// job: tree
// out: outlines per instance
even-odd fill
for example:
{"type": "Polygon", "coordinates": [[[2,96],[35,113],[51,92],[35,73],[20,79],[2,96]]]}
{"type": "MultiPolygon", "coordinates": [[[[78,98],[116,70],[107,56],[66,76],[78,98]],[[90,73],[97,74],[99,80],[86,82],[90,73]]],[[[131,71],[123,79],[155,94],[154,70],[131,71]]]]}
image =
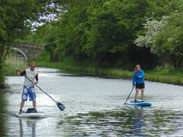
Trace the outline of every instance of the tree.
{"type": "Polygon", "coordinates": [[[15,41],[15,40],[19,38],[23,38],[32,28],[32,23],[33,21],[37,21],[41,19],[40,16],[45,15],[52,11],[47,5],[51,5],[50,4],[55,1],[47,0],[0,0],[0,55],[1,53],[0,60],[0,81],[3,81],[3,77],[2,73],[3,73],[2,67],[3,69],[2,65],[8,53],[11,43],[15,41]]]}
{"type": "Polygon", "coordinates": [[[179,68],[183,67],[183,60],[182,62],[183,54],[183,33],[182,31],[183,27],[183,23],[182,19],[183,15],[183,12],[179,13],[175,13],[168,18],[168,22],[162,31],[159,32],[155,37],[154,44],[156,48],[157,49],[158,49],[161,54],[161,58],[164,59],[164,63],[167,63],[174,66],[175,68],[179,68]]]}
{"type": "Polygon", "coordinates": [[[72,8],[68,7],[68,12],[64,14],[60,20],[59,28],[60,34],[58,38],[59,43],[57,44],[57,48],[61,55],[68,57],[69,56],[74,56],[72,58],[81,60],[86,58],[95,62],[99,64],[110,65],[108,66],[115,65],[124,66],[130,62],[133,64],[139,62],[146,64],[151,60],[152,60],[152,56],[146,48],[138,48],[133,44],[135,39],[137,35],[145,33],[145,29],[143,29],[143,25],[148,17],[160,19],[161,15],[166,15],[173,11],[175,6],[174,7],[173,1],[166,0],[160,1],[157,0],[153,1],[141,0],[143,1],[135,0],[104,0],[100,1],[96,0],[94,1],[87,1],[80,3],[82,6],[76,4],[71,6],[72,8]],[[149,54],[149,56],[145,58],[143,56],[149,54]],[[139,57],[135,57],[136,54],[139,57]]]}
{"type": "Polygon", "coordinates": [[[147,30],[145,35],[144,36],[140,35],[135,41],[135,44],[140,47],[145,47],[150,48],[150,50],[151,52],[159,57],[159,64],[160,62],[163,66],[167,64],[172,65],[176,68],[179,68],[183,66],[183,60],[182,62],[183,52],[183,47],[182,49],[183,39],[182,41],[183,34],[181,30],[183,29],[183,20],[182,22],[183,13],[181,12],[179,13],[174,13],[167,17],[163,17],[160,21],[154,20],[147,20],[147,22],[144,26],[147,30]]]}
{"type": "Polygon", "coordinates": [[[94,0],[72,0],[64,1],[66,0],[61,0],[61,4],[65,12],[62,12],[61,17],[56,25],[52,26],[52,30],[50,30],[50,34],[54,34],[53,37],[48,35],[47,39],[51,38],[52,39],[46,47],[52,51],[54,51],[51,54],[59,55],[59,60],[62,61],[66,58],[71,58],[75,61],[89,61],[99,65],[100,66],[105,66],[109,67],[113,66],[118,67],[123,67],[130,66],[135,64],[140,63],[147,68],[151,68],[157,61],[153,61],[156,59],[150,51],[151,48],[149,46],[148,48],[143,46],[139,47],[134,44],[135,39],[140,35],[145,35],[147,29],[142,25],[146,22],[147,18],[150,20],[155,20],[158,22],[161,20],[162,16],[167,16],[171,13],[176,10],[180,10],[181,5],[179,2],[183,0],[161,0],[163,1],[155,0],[151,1],[147,0],[94,0]]]}
{"type": "Polygon", "coordinates": [[[146,31],[145,35],[139,35],[135,41],[134,44],[135,44],[139,47],[143,47],[150,48],[150,50],[153,54],[157,54],[157,55],[161,53],[161,52],[154,44],[154,37],[155,37],[162,31],[163,31],[168,22],[167,23],[168,17],[163,16],[161,20],[160,21],[154,20],[149,20],[148,18],[146,23],[144,23],[144,28],[148,31],[146,31]]]}

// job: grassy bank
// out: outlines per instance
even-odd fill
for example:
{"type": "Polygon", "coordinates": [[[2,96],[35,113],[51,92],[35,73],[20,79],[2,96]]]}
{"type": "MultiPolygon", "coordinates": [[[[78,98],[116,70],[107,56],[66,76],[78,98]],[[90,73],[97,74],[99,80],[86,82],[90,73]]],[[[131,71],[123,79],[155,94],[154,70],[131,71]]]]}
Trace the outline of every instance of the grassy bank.
{"type": "Polygon", "coordinates": [[[23,59],[18,55],[10,56],[12,55],[8,56],[3,66],[3,71],[5,76],[11,76],[16,75],[16,70],[15,72],[16,68],[19,68],[21,70],[25,69],[27,66],[27,64],[25,60],[23,59]]]}
{"type": "Polygon", "coordinates": [[[4,68],[4,72],[5,76],[15,76],[16,74],[16,70],[15,72],[16,68],[18,68],[21,70],[23,70],[28,66],[26,65],[11,64],[5,64],[3,70],[4,68]]]}
{"type": "MultiPolygon", "coordinates": [[[[72,63],[62,62],[52,63],[43,61],[39,61],[37,60],[36,62],[38,66],[55,68],[64,69],[65,71],[81,73],[81,74],[94,75],[102,77],[113,78],[131,79],[133,74],[133,71],[128,71],[120,69],[105,69],[93,67],[89,67],[83,66],[73,65],[72,63]]],[[[145,71],[145,79],[150,81],[154,81],[164,83],[174,84],[179,85],[183,85],[183,72],[179,72],[171,69],[165,68],[164,69],[160,68],[157,68],[150,71],[145,71]]]]}
{"type": "MultiPolygon", "coordinates": [[[[133,74],[133,72],[120,69],[105,69],[94,67],[90,67],[73,64],[69,62],[60,62],[54,63],[46,61],[36,60],[34,61],[36,62],[38,67],[46,67],[63,69],[68,72],[72,72],[81,74],[98,76],[103,77],[112,78],[131,79],[133,74]]],[[[173,84],[179,85],[183,85],[183,72],[181,71],[176,71],[171,69],[167,69],[157,68],[150,71],[145,71],[145,78],[146,80],[159,82],[173,84]]],[[[4,69],[5,75],[7,76],[11,76],[16,75],[15,70],[17,68],[19,68],[21,70],[22,70],[28,67],[27,66],[22,64],[23,65],[17,64],[5,64],[4,69]]]]}
{"type": "MultiPolygon", "coordinates": [[[[95,64],[90,64],[90,68],[88,65],[88,62],[82,63],[75,63],[71,61],[73,60],[67,60],[63,62],[59,62],[53,63],[49,61],[49,57],[48,54],[44,53],[40,56],[40,57],[35,60],[34,60],[37,64],[38,67],[44,67],[57,68],[62,69],[66,71],[71,72],[88,75],[93,75],[102,77],[113,78],[131,79],[133,74],[133,71],[129,71],[120,69],[109,69],[99,68],[94,65],[95,64]]],[[[159,67],[158,67],[150,71],[145,71],[145,78],[146,80],[159,82],[173,84],[179,85],[183,85],[183,69],[182,71],[178,71],[168,66],[163,68],[159,67]]],[[[4,71],[6,76],[11,75],[16,75],[15,70],[16,68],[20,68],[18,69],[22,70],[28,67],[27,66],[25,63],[19,62],[15,62],[15,60],[11,61],[8,62],[10,63],[5,64],[4,69],[4,71]]]]}

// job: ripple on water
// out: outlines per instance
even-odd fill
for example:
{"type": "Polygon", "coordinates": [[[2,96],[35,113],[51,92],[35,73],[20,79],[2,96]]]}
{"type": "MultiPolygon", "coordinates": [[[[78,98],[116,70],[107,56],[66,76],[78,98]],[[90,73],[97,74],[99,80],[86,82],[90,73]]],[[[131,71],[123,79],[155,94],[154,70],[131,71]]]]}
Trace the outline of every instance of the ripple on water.
{"type": "MultiPolygon", "coordinates": [[[[20,120],[13,116],[13,114],[17,113],[19,108],[20,96],[22,91],[23,77],[7,77],[6,83],[10,86],[6,89],[6,92],[1,93],[0,100],[3,107],[0,107],[0,127],[3,132],[0,132],[0,136],[34,136],[38,137],[47,136],[51,137],[62,136],[70,137],[71,136],[107,136],[111,137],[118,136],[152,136],[150,137],[159,136],[181,136],[183,133],[183,87],[172,85],[146,81],[145,99],[154,105],[150,108],[128,107],[123,105],[131,89],[131,80],[111,79],[107,79],[95,77],[83,76],[73,76],[72,74],[60,73],[57,69],[39,68],[40,74],[40,79],[39,86],[51,95],[55,99],[63,103],[66,107],[65,111],[61,112],[57,107],[55,103],[47,97],[42,92],[37,89],[38,111],[43,111],[49,114],[48,118],[32,121],[25,119],[20,120]]],[[[25,108],[33,106],[30,102],[26,102],[25,108]]],[[[134,92],[133,92],[129,100],[133,100],[134,92]]]]}

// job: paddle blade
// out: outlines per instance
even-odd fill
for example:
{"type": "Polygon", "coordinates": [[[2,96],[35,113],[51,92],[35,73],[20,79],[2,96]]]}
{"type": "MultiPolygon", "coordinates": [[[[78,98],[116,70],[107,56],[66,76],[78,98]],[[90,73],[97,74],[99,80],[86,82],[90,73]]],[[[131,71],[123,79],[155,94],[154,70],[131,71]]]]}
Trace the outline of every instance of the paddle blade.
{"type": "Polygon", "coordinates": [[[57,105],[60,110],[62,111],[66,108],[65,107],[62,103],[56,102],[57,105]]]}

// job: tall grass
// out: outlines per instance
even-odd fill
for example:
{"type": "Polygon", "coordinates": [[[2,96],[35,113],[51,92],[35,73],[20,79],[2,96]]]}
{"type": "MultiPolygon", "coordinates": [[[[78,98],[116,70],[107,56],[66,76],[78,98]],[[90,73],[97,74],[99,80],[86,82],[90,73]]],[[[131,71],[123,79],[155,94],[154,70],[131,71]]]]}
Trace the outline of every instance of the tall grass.
{"type": "Polygon", "coordinates": [[[177,70],[174,68],[170,66],[166,67],[157,67],[151,70],[146,72],[146,78],[147,80],[159,82],[166,83],[179,85],[183,85],[183,71],[181,70],[177,70]]]}
{"type": "Polygon", "coordinates": [[[16,68],[19,68],[21,70],[25,69],[27,66],[28,65],[23,65],[9,64],[5,64],[4,68],[4,72],[5,76],[12,76],[16,75],[16,70],[15,72],[16,68]]]}
{"type": "MultiPolygon", "coordinates": [[[[88,75],[93,75],[97,76],[110,78],[131,79],[133,75],[133,71],[129,71],[121,69],[117,69],[105,68],[107,69],[96,67],[95,65],[88,63],[88,66],[87,63],[83,63],[85,64],[79,63],[79,64],[70,60],[66,60],[63,62],[56,62],[54,63],[49,61],[47,56],[47,60],[44,60],[44,56],[41,56],[42,59],[38,58],[39,59],[34,60],[37,64],[38,66],[45,67],[57,68],[62,69],[65,71],[66,71],[83,74],[88,75]]],[[[178,71],[172,67],[170,66],[166,66],[168,67],[157,67],[149,71],[145,71],[145,78],[146,80],[159,82],[173,84],[179,85],[183,85],[183,71],[178,71]]]]}
{"type": "MultiPolygon", "coordinates": [[[[77,66],[69,64],[62,62],[53,63],[47,62],[37,62],[38,66],[42,66],[47,67],[64,69],[66,71],[72,72],[85,74],[88,75],[94,75],[103,77],[112,78],[131,79],[133,75],[133,73],[132,71],[128,71],[120,69],[106,69],[91,67],[81,66],[77,66]]],[[[183,72],[170,72],[169,74],[168,70],[166,73],[166,70],[161,70],[157,71],[149,71],[145,72],[145,79],[151,81],[159,82],[164,83],[174,84],[179,85],[183,85],[183,72]]]]}
{"type": "Polygon", "coordinates": [[[20,59],[12,57],[7,57],[9,58],[5,61],[4,65],[4,69],[3,67],[5,76],[11,76],[16,75],[16,70],[15,72],[16,68],[19,68],[21,70],[25,69],[27,66],[27,62],[26,64],[25,60],[20,59]]]}

